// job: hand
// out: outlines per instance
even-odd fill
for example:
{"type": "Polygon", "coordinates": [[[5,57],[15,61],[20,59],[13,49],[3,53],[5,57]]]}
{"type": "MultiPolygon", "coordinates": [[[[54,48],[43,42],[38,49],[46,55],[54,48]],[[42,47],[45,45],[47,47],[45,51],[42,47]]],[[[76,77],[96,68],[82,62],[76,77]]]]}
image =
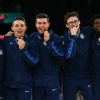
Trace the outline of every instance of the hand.
{"type": "Polygon", "coordinates": [[[50,38],[50,33],[48,31],[44,31],[44,41],[47,42],[50,38]]]}
{"type": "Polygon", "coordinates": [[[5,36],[11,36],[15,33],[11,31],[9,31],[9,33],[8,31],[6,35],[5,33],[5,36]]]}
{"type": "Polygon", "coordinates": [[[24,40],[20,39],[16,39],[18,40],[17,45],[18,43],[19,47],[20,50],[24,48],[25,47],[25,43],[24,40]]]}
{"type": "Polygon", "coordinates": [[[73,25],[69,28],[71,35],[75,35],[76,36],[78,29],[76,26],[73,25]]]}

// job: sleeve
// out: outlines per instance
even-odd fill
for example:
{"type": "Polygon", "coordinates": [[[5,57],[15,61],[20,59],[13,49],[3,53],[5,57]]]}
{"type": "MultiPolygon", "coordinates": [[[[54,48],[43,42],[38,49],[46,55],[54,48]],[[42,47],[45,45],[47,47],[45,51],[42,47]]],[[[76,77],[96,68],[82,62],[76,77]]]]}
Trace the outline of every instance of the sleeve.
{"type": "Polygon", "coordinates": [[[4,44],[0,44],[0,72],[1,70],[0,75],[0,87],[1,85],[3,89],[3,84],[1,84],[4,80],[5,76],[5,72],[6,64],[6,52],[5,45],[4,44]]]}
{"type": "Polygon", "coordinates": [[[76,53],[77,46],[76,41],[76,36],[72,35],[70,37],[70,39],[69,39],[67,34],[66,33],[62,39],[63,43],[64,42],[63,46],[64,50],[64,56],[67,58],[74,58],[76,53]]]}
{"type": "Polygon", "coordinates": [[[11,36],[0,35],[0,42],[1,44],[5,44],[6,45],[9,40],[9,36],[10,38],[11,36]]]}
{"type": "Polygon", "coordinates": [[[6,50],[5,52],[6,48],[5,50],[5,45],[0,43],[0,65],[1,65],[5,58],[6,50]]]}
{"type": "Polygon", "coordinates": [[[62,59],[62,58],[64,55],[62,43],[61,38],[55,34],[53,34],[49,37],[51,38],[45,43],[47,43],[47,47],[49,51],[52,56],[59,60],[62,59]]]}
{"type": "Polygon", "coordinates": [[[35,40],[30,40],[32,41],[27,41],[25,48],[21,50],[23,56],[25,60],[30,66],[34,66],[38,63],[39,59],[38,45],[38,43],[37,45],[35,40]]]}

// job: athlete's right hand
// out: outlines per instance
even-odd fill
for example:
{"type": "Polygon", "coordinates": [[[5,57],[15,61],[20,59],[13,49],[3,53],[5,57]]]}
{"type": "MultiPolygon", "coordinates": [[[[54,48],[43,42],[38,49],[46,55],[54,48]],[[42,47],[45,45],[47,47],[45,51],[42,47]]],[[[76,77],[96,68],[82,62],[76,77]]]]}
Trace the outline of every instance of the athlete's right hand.
{"type": "Polygon", "coordinates": [[[18,42],[16,43],[20,46],[19,47],[20,50],[24,48],[25,46],[25,41],[22,39],[17,39],[18,42]]]}
{"type": "Polygon", "coordinates": [[[79,29],[77,25],[71,25],[69,28],[71,35],[75,35],[76,37],[77,32],[79,29]]]}

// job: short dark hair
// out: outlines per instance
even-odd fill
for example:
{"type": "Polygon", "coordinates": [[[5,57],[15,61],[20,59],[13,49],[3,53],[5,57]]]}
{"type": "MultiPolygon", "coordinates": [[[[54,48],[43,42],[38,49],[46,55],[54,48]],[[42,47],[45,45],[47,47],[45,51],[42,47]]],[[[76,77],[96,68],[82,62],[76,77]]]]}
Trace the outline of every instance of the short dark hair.
{"type": "Polygon", "coordinates": [[[79,16],[77,12],[68,12],[64,17],[65,25],[67,22],[67,21],[70,17],[74,17],[75,15],[79,20],[79,16]]]}
{"type": "Polygon", "coordinates": [[[24,17],[20,16],[17,16],[17,18],[16,16],[12,22],[12,27],[14,22],[14,21],[19,20],[23,21],[25,24],[26,26],[26,21],[24,17]]]}
{"type": "Polygon", "coordinates": [[[96,15],[94,15],[91,19],[91,26],[95,25],[94,24],[94,20],[100,18],[100,14],[96,15]]]}
{"type": "Polygon", "coordinates": [[[49,23],[49,18],[47,14],[43,13],[38,13],[40,14],[37,14],[35,18],[35,22],[36,22],[38,18],[47,18],[47,19],[49,23]]]}

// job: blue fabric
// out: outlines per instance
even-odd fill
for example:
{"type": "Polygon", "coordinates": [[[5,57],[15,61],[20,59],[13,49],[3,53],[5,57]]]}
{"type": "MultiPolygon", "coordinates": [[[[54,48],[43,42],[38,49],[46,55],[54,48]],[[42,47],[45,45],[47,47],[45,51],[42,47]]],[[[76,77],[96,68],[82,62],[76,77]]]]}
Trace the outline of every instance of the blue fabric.
{"type": "Polygon", "coordinates": [[[100,100],[100,84],[93,84],[93,90],[94,96],[94,100],[100,100]]]}
{"type": "Polygon", "coordinates": [[[74,100],[78,91],[79,90],[80,90],[84,98],[84,100],[94,100],[93,95],[92,85],[91,78],[92,67],[90,65],[90,61],[89,57],[90,53],[90,40],[92,36],[92,31],[91,27],[82,27],[84,28],[80,28],[80,32],[78,36],[72,36],[70,33],[70,37],[69,39],[68,32],[66,32],[63,39],[64,43],[64,47],[65,55],[69,52],[65,52],[68,51],[70,47],[71,48],[70,51],[71,52],[69,58],[65,58],[65,65],[63,73],[63,88],[64,100],[74,100]],[[71,39],[75,40],[73,41],[73,45],[70,45],[71,41],[71,39]]]}
{"type": "Polygon", "coordinates": [[[64,44],[64,49],[65,57],[67,56],[65,55],[68,55],[67,58],[65,58],[65,62],[64,73],[64,77],[70,79],[76,79],[85,78],[83,77],[89,78],[92,70],[92,67],[90,67],[89,62],[89,56],[90,50],[89,52],[90,48],[89,50],[90,44],[90,40],[92,33],[92,31],[90,27],[83,27],[85,28],[80,28],[80,33],[78,37],[77,38],[74,36],[70,35],[70,39],[69,40],[68,32],[66,32],[63,38],[64,44]]]}
{"type": "Polygon", "coordinates": [[[50,39],[45,43],[43,42],[45,42],[43,38],[43,36],[42,36],[37,32],[32,33],[29,37],[29,40],[32,41],[34,39],[38,45],[39,47],[39,61],[34,68],[33,73],[33,78],[34,84],[32,85],[36,86],[51,87],[59,87],[59,67],[58,62],[61,58],[62,59],[64,53],[63,50],[61,38],[52,31],[50,33],[50,39]]]}
{"type": "Polygon", "coordinates": [[[90,61],[92,62],[90,62],[93,69],[92,72],[92,80],[93,84],[100,84],[100,47],[97,43],[99,37],[100,39],[100,36],[96,36],[95,32],[91,40],[91,60],[90,61]]]}
{"type": "Polygon", "coordinates": [[[6,100],[31,100],[31,88],[24,88],[18,89],[7,87],[6,88],[6,100]]]}
{"type": "Polygon", "coordinates": [[[4,90],[0,90],[0,99],[2,100],[6,100],[5,89],[4,90]]]}
{"type": "Polygon", "coordinates": [[[87,79],[83,78],[85,79],[71,79],[73,80],[69,79],[70,80],[64,79],[63,86],[63,90],[64,100],[75,100],[77,92],[80,91],[83,96],[84,100],[94,100],[92,87],[91,80],[92,79],[87,79]]]}
{"type": "MultiPolygon", "coordinates": [[[[21,88],[28,87],[32,87],[33,83],[32,74],[32,68],[27,62],[28,56],[24,54],[24,53],[26,49],[26,47],[24,50],[20,50],[16,40],[16,38],[13,34],[13,36],[4,36],[6,37],[2,40],[6,46],[6,54],[7,52],[6,61],[7,64],[6,69],[6,76],[4,84],[9,87],[14,88],[21,88]],[[25,56],[26,58],[24,59],[23,57],[25,56]]],[[[24,38],[24,41],[27,41],[27,38],[24,38]]],[[[30,46],[27,42],[28,48],[30,48],[30,46]]],[[[38,59],[38,54],[37,57],[38,59]]],[[[30,50],[29,51],[30,53],[30,50]]],[[[34,64],[35,66],[35,63],[34,64]]]]}
{"type": "Polygon", "coordinates": [[[55,100],[59,100],[59,88],[55,87],[34,87],[33,92],[33,100],[52,100],[50,99],[55,100]]]}
{"type": "Polygon", "coordinates": [[[0,44],[0,97],[2,100],[6,100],[5,97],[5,93],[4,84],[5,74],[6,60],[6,49],[4,44],[0,44]]]}
{"type": "Polygon", "coordinates": [[[6,49],[4,44],[0,44],[0,72],[1,70],[0,75],[0,90],[3,90],[4,84],[5,73],[6,59],[6,49]]]}
{"type": "Polygon", "coordinates": [[[94,100],[100,100],[100,45],[97,44],[99,44],[98,40],[100,37],[100,35],[96,35],[95,30],[92,38],[91,41],[91,53],[90,57],[91,57],[90,61],[92,69],[92,80],[93,88],[94,96],[94,100]]]}

